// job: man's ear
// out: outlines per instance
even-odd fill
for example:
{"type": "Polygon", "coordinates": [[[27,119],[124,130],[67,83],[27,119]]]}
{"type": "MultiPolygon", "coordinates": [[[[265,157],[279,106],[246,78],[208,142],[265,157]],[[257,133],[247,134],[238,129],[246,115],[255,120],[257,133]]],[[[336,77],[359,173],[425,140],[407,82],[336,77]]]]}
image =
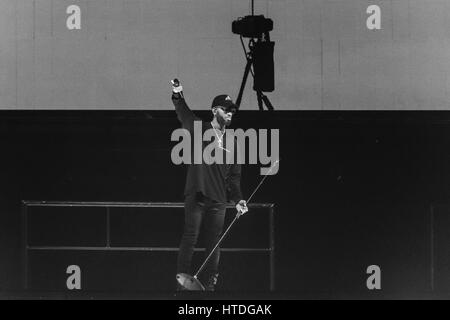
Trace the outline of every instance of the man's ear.
{"type": "Polygon", "coordinates": [[[217,112],[217,107],[212,108],[211,110],[213,114],[213,116],[215,116],[217,112]]]}

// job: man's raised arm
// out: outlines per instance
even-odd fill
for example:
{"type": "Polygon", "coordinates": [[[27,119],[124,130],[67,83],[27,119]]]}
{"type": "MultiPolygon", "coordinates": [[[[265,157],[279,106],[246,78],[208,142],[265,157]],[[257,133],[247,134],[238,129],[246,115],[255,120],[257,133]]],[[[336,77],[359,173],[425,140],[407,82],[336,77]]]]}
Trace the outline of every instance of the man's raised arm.
{"type": "Polygon", "coordinates": [[[178,118],[182,125],[182,127],[190,131],[193,129],[193,125],[194,121],[199,120],[186,104],[183,94],[183,89],[177,79],[173,79],[172,82],[172,101],[175,107],[176,112],[178,118]]]}

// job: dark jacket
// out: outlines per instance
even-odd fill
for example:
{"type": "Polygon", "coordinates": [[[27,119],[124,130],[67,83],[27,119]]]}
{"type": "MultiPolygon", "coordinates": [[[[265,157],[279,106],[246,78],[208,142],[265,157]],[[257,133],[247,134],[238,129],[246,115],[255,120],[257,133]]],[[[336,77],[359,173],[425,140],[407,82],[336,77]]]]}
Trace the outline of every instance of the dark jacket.
{"type": "MultiPolygon", "coordinates": [[[[214,163],[209,165],[203,162],[200,164],[189,164],[185,188],[185,195],[199,192],[211,199],[220,203],[225,203],[229,201],[236,203],[242,199],[240,184],[241,170],[241,165],[235,162],[232,164],[227,164],[225,160],[223,164],[214,163]]],[[[181,95],[177,94],[173,94],[172,99],[178,118],[181,123],[183,128],[188,130],[191,134],[191,140],[194,140],[194,121],[201,121],[189,108],[181,95]]],[[[202,122],[202,136],[205,131],[212,128],[211,122],[202,122]]],[[[202,142],[202,153],[205,146],[211,142],[202,142]]],[[[224,146],[225,144],[226,135],[224,135],[224,146]]],[[[191,159],[193,163],[193,157],[191,159]]]]}

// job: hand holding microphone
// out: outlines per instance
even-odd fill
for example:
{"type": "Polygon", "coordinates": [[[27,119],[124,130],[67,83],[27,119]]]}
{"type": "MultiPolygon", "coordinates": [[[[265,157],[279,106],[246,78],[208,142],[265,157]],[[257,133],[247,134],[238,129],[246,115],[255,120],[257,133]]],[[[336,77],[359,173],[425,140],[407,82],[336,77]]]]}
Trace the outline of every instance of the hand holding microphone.
{"type": "Polygon", "coordinates": [[[172,89],[173,93],[176,94],[181,95],[184,99],[183,92],[183,88],[180,83],[178,79],[176,78],[172,80],[171,79],[172,89]]]}

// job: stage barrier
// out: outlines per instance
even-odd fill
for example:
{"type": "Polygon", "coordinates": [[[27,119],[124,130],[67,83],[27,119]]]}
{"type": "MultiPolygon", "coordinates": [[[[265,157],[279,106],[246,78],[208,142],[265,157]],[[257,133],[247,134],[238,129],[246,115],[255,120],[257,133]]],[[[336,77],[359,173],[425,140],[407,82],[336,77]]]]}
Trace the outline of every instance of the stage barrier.
{"type": "MultiPolygon", "coordinates": [[[[28,290],[61,291],[153,291],[164,292],[173,290],[176,270],[176,255],[183,228],[183,203],[157,202],[76,202],[22,201],[22,249],[23,287],[28,290]]],[[[266,203],[249,204],[250,211],[239,219],[222,244],[220,270],[221,276],[219,289],[226,291],[254,291],[267,292],[275,290],[275,273],[274,204],[266,203]]],[[[200,234],[198,246],[195,251],[193,262],[194,271],[204,258],[203,240],[200,234]]],[[[230,205],[227,209],[224,230],[234,217],[236,208],[230,205]]]]}

